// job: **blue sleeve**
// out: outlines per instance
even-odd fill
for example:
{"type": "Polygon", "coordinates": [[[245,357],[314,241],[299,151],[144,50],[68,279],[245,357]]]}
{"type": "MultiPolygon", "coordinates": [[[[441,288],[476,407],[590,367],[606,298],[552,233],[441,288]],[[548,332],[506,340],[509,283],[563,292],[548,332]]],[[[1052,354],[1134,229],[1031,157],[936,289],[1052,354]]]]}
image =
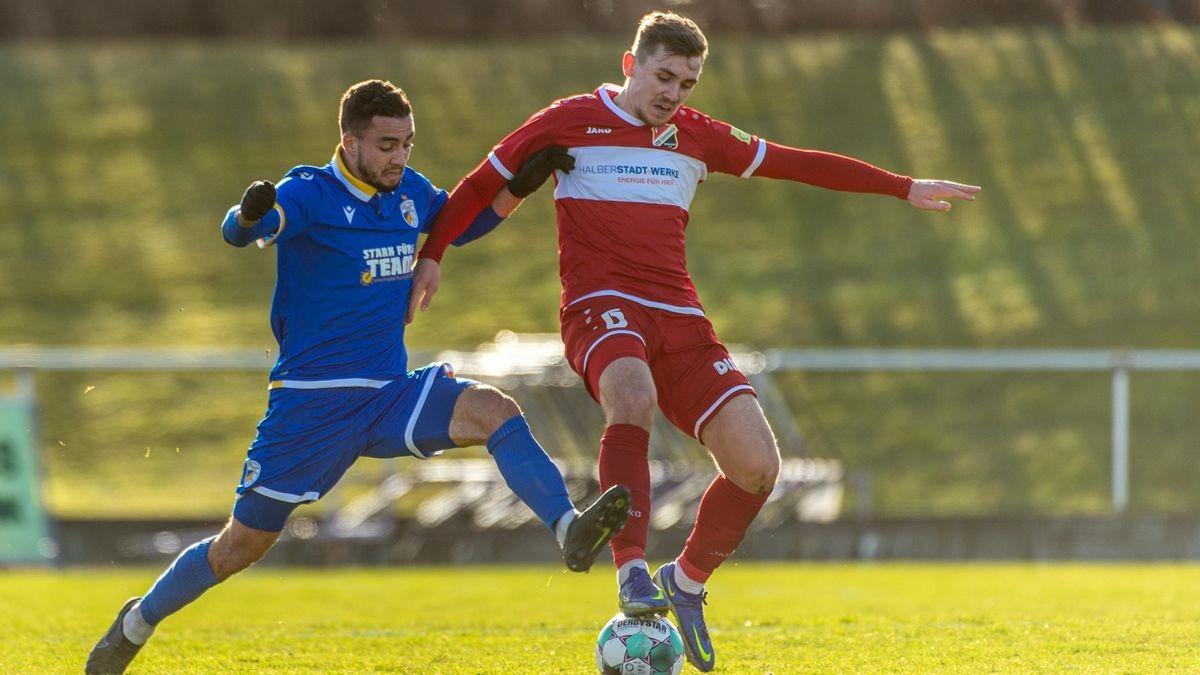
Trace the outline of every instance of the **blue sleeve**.
{"type": "Polygon", "coordinates": [[[467,229],[457,238],[451,244],[455,246],[462,246],[478,239],[488,234],[500,224],[504,219],[490,205],[478,215],[467,229]]]}
{"type": "Polygon", "coordinates": [[[225,241],[231,245],[238,247],[243,247],[253,241],[261,239],[268,240],[276,234],[282,219],[280,212],[276,208],[270,211],[252,227],[244,228],[238,224],[237,215],[240,205],[234,205],[227,212],[226,216],[221,225],[222,234],[225,241]]]}
{"type": "Polygon", "coordinates": [[[320,211],[320,205],[323,198],[321,184],[316,179],[304,179],[302,175],[313,175],[306,172],[299,172],[302,178],[296,179],[297,171],[295,169],[277,185],[277,199],[274,211],[279,212],[281,217],[278,229],[259,241],[261,248],[283,242],[298,235],[308,228],[314,215],[320,211]]]}
{"type": "Polygon", "coordinates": [[[320,188],[314,180],[294,180],[290,174],[278,183],[277,188],[276,205],[251,228],[243,228],[238,225],[236,216],[239,206],[235,205],[227,213],[221,227],[224,240],[231,245],[243,247],[255,240],[261,249],[292,237],[304,230],[308,226],[310,206],[314,201],[320,199],[320,188]]]}
{"type": "Polygon", "coordinates": [[[440,211],[445,204],[448,198],[448,194],[445,190],[431,187],[434,192],[431,203],[422,223],[421,233],[428,234],[440,211]]]}

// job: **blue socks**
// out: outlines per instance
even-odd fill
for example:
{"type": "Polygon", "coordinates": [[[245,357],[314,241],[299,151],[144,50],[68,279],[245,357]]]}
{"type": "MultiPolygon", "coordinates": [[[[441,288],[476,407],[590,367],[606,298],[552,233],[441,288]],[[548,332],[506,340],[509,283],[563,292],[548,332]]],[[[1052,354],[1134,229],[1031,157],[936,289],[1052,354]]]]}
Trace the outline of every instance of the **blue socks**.
{"type": "Polygon", "coordinates": [[[156,625],[164,618],[176,612],[199,597],[205,591],[218,583],[207,560],[207,551],[214,537],[210,537],[194,544],[180,554],[172,564],[157,580],[141,601],[140,606],[141,615],[149,625],[156,625]]]}
{"type": "Polygon", "coordinates": [[[557,467],[532,435],[526,420],[522,415],[516,415],[502,424],[487,441],[487,448],[509,488],[530,508],[545,525],[553,531],[555,522],[568,512],[573,513],[574,507],[569,497],[564,479],[557,467]]]}

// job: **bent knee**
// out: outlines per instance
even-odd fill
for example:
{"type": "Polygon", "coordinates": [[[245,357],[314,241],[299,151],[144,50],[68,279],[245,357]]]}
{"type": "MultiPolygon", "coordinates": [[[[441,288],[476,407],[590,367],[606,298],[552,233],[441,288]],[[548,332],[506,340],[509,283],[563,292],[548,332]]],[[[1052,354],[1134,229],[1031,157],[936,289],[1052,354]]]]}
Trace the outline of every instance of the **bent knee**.
{"type": "Polygon", "coordinates": [[[280,533],[252,529],[240,524],[234,519],[213,541],[207,550],[207,560],[214,575],[219,581],[223,581],[233,575],[249,567],[262,558],[278,538],[280,533]]]}
{"type": "Polygon", "coordinates": [[[727,473],[727,477],[735,483],[739,488],[756,495],[766,495],[771,493],[778,480],[780,468],[780,459],[777,451],[769,453],[759,453],[740,461],[733,471],[727,473]]]}
{"type": "Polygon", "coordinates": [[[455,407],[450,426],[450,437],[460,445],[473,445],[485,442],[505,422],[522,413],[521,409],[513,399],[498,389],[487,385],[479,384],[467,389],[460,397],[455,407]]]}
{"type": "Polygon", "coordinates": [[[256,558],[246,557],[224,557],[209,561],[213,574],[218,581],[223,581],[249,567],[261,557],[256,558]]]}
{"type": "Polygon", "coordinates": [[[234,575],[246,569],[261,559],[269,548],[261,548],[250,546],[244,546],[226,550],[222,549],[215,552],[210,551],[208,561],[214,575],[218,581],[223,581],[234,575]]]}
{"type": "Polygon", "coordinates": [[[653,421],[657,403],[656,393],[653,388],[639,387],[624,387],[603,398],[603,402],[608,424],[636,424],[645,428],[649,428],[653,421]]]}
{"type": "Polygon", "coordinates": [[[511,397],[498,389],[487,385],[477,385],[471,389],[473,415],[480,424],[488,430],[489,434],[497,429],[505,422],[513,417],[522,413],[521,409],[511,397]]]}

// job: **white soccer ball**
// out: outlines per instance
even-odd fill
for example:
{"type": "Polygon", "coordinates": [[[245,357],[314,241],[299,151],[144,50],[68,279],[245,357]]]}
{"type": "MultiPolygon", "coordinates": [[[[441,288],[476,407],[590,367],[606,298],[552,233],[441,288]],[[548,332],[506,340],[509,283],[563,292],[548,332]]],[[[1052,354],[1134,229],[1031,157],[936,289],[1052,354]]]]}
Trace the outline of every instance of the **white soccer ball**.
{"type": "Polygon", "coordinates": [[[665,617],[654,615],[643,617],[629,617],[619,612],[601,630],[596,643],[595,659],[599,672],[604,675],[677,675],[681,672],[684,658],[683,641],[675,627],[665,617]]]}

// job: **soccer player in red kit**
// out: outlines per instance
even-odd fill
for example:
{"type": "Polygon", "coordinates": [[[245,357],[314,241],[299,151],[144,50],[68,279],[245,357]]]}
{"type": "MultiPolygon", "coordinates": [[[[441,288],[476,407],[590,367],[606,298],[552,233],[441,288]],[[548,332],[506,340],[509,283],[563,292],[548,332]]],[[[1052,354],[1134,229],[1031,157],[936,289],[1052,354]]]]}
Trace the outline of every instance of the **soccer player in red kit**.
{"type": "Polygon", "coordinates": [[[532,154],[550,145],[560,162],[555,193],[562,291],[560,320],[568,360],[605,412],[607,427],[599,445],[600,487],[629,485],[634,501],[628,525],[611,543],[618,574],[620,609],[634,615],[673,611],[691,663],[701,671],[712,670],[716,656],[703,618],[704,584],[717,567],[734,552],[775,485],[781,460],[776,442],[747,378],[736,369],[706,316],[686,267],[685,232],[696,187],[712,172],[793,180],[835,190],[892,195],[922,209],[949,210],[948,198],[972,200],[979,187],[938,180],[914,180],[844,156],[789,147],[767,141],[683,105],[699,80],[708,44],[695,22],[673,13],[654,12],[642,18],[633,45],[623,56],[624,86],[604,84],[591,93],[560,100],[537,113],[504,140],[455,189],[419,254],[408,318],[427,307],[439,284],[441,254],[532,154]],[[720,470],[701,500],[693,529],[679,557],[650,574],[645,558],[651,500],[647,453],[655,403],[669,421],[705,445],[720,470]]]}

